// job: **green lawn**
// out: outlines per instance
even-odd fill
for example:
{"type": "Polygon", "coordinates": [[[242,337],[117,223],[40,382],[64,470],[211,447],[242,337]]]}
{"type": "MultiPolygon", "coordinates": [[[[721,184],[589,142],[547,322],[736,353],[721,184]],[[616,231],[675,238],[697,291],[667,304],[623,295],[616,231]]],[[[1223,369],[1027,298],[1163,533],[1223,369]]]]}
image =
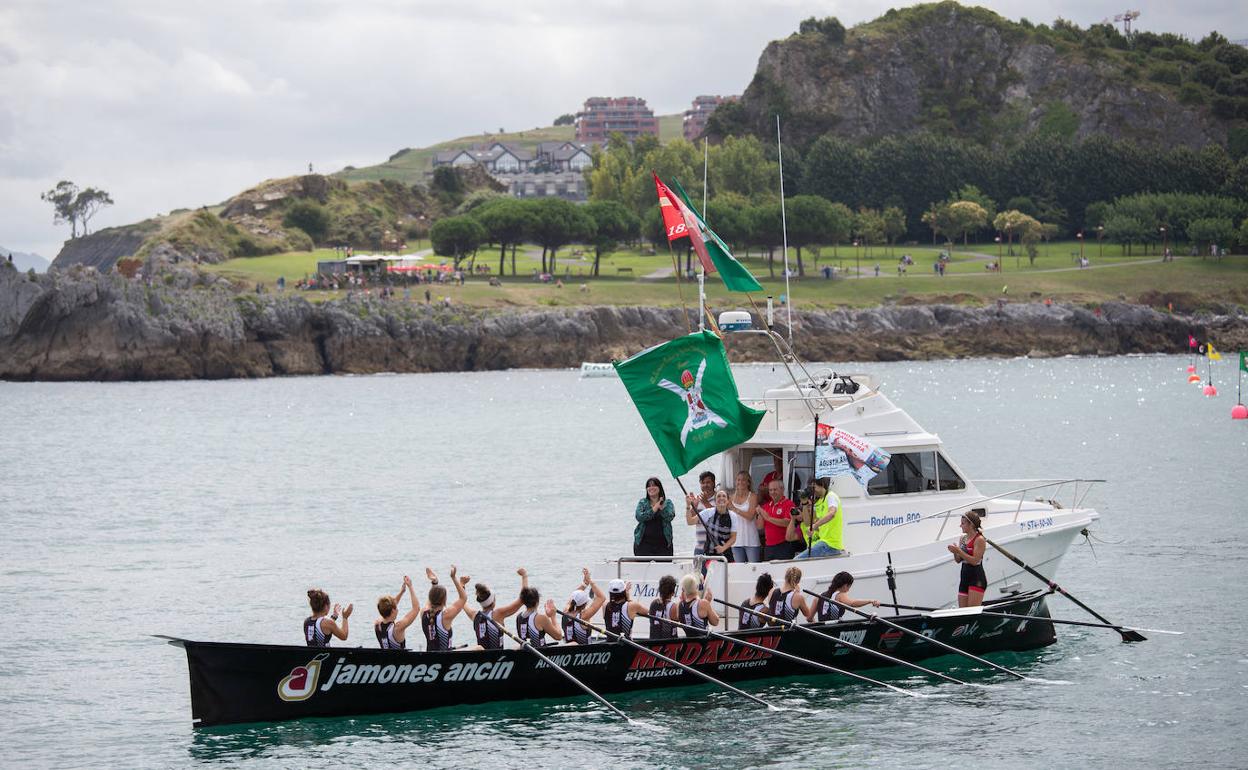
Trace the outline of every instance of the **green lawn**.
{"type": "MultiPolygon", "coordinates": [[[[875,255],[881,263],[881,277],[872,277],[873,259],[862,258],[863,277],[828,281],[818,276],[807,252],[808,277],[790,281],[795,302],[804,307],[863,307],[910,298],[914,300],[988,304],[1002,297],[1015,302],[1051,297],[1059,301],[1094,303],[1119,299],[1136,300],[1148,293],[1187,294],[1199,301],[1219,301],[1248,304],[1248,257],[1234,256],[1220,262],[1183,257],[1172,263],[1127,259],[1117,255],[1092,259],[1092,269],[1072,269],[1068,250],[1063,256],[1061,244],[1055,244],[1032,268],[1015,269],[1010,260],[1001,274],[983,272],[983,262],[958,251],[948,275],[937,278],[930,268],[937,250],[927,247],[905,246],[917,262],[903,278],[895,273],[896,260],[878,248],[875,255]]],[[[516,252],[519,277],[510,276],[510,255],[502,287],[490,287],[484,276],[470,278],[464,287],[434,286],[434,297],[451,296],[454,302],[486,307],[613,304],[673,306],[696,301],[696,285],[688,281],[638,279],[672,263],[665,251],[649,257],[627,250],[603,258],[600,278],[591,279],[592,251],[574,257],[572,247],[560,251],[556,275],[569,274],[564,288],[532,281],[532,273],[540,264],[540,250],[530,246],[516,252]],[[620,273],[620,267],[631,268],[631,273],[620,273]]],[[[335,259],[332,249],[233,260],[206,268],[249,285],[260,282],[272,288],[278,276],[285,276],[289,285],[315,270],[317,259],[335,259]]],[[[753,298],[761,306],[768,294],[778,298],[786,292],[777,261],[777,278],[769,278],[765,259],[755,256],[742,260],[759,279],[765,289],[753,298]]],[[[713,276],[707,282],[709,302],[717,309],[750,306],[747,296],[727,293],[713,276]]],[[[819,264],[843,261],[852,274],[854,248],[840,247],[835,261],[827,248],[819,264]]],[[[497,269],[497,250],[482,250],[477,261],[497,269]]],[[[314,291],[305,296],[317,302],[339,295],[314,291]]],[[[422,288],[414,290],[416,300],[424,299],[422,288]]]]}

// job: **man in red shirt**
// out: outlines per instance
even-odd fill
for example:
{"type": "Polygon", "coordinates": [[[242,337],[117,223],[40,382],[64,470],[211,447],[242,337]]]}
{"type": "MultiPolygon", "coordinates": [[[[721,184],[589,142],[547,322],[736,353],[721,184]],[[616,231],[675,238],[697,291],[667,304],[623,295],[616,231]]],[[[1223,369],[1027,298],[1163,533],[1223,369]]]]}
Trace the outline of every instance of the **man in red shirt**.
{"type": "Polygon", "coordinates": [[[783,495],[783,482],[777,477],[771,480],[768,487],[769,501],[762,505],[762,516],[764,523],[765,547],[764,560],[791,559],[802,548],[800,543],[786,541],[786,534],[794,503],[783,495]]]}

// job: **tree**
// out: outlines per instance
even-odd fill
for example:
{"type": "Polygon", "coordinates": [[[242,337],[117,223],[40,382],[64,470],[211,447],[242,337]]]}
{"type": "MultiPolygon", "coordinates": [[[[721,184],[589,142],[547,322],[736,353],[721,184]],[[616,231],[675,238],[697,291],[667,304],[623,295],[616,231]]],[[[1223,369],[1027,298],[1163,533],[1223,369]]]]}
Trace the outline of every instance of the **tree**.
{"type": "Polygon", "coordinates": [[[330,217],[323,207],[313,201],[307,200],[299,200],[289,207],[283,218],[283,225],[287,227],[296,227],[306,233],[312,240],[314,244],[322,242],[330,224],[330,217]]]}
{"type": "Polygon", "coordinates": [[[749,231],[749,240],[755,245],[768,251],[768,267],[770,277],[775,278],[774,261],[774,249],[783,244],[782,219],[782,213],[780,203],[776,202],[760,204],[748,210],[746,217],[749,231]]]}
{"type": "Polygon", "coordinates": [[[51,203],[54,208],[54,224],[62,224],[69,223],[71,227],[71,239],[77,238],[77,216],[74,203],[79,192],[77,185],[67,180],[62,180],[52,189],[40,194],[41,200],[51,203]]]}
{"type": "Polygon", "coordinates": [[[896,206],[890,206],[885,208],[882,213],[884,228],[884,234],[887,242],[890,247],[895,243],[897,239],[905,233],[907,228],[904,210],[896,206]]]}
{"type": "Polygon", "coordinates": [[[985,227],[988,221],[987,213],[981,205],[972,201],[960,200],[951,203],[946,207],[952,234],[961,234],[964,240],[964,246],[967,245],[969,233],[985,227]]]}
{"type": "Polygon", "coordinates": [[[477,220],[470,216],[447,217],[435,223],[430,230],[430,240],[435,254],[451,257],[457,269],[462,259],[475,252],[486,237],[486,231],[477,220]]]}
{"type": "Polygon", "coordinates": [[[594,223],[582,209],[569,201],[558,198],[542,198],[535,201],[533,205],[534,216],[532,222],[532,228],[529,234],[535,242],[543,247],[542,260],[542,272],[553,273],[555,268],[555,255],[558,249],[569,243],[590,240],[594,235],[594,223]]]}
{"type": "Polygon", "coordinates": [[[575,115],[570,113],[565,113],[556,118],[553,123],[554,126],[573,125],[576,119],[575,115]]]}
{"type": "Polygon", "coordinates": [[[1204,218],[1192,221],[1187,227],[1187,233],[1190,239],[1200,246],[1202,256],[1207,253],[1209,245],[1217,245],[1226,246],[1236,231],[1232,220],[1224,218],[1204,218]]]}
{"type": "Polygon", "coordinates": [[[763,195],[774,194],[778,187],[779,173],[778,164],[767,160],[763,147],[758,138],[751,135],[741,138],[729,136],[719,145],[710,148],[708,161],[710,191],[717,196],[731,192],[753,199],[763,195]]]}
{"type": "Polygon", "coordinates": [[[787,204],[789,243],[796,247],[796,252],[799,277],[805,275],[801,248],[835,240],[838,221],[831,202],[819,196],[801,195],[788,199],[787,204]]]}
{"type": "Polygon", "coordinates": [[[1012,245],[1015,237],[1020,235],[1030,222],[1037,222],[1034,218],[1016,209],[1011,209],[997,215],[992,222],[994,229],[1005,235],[1010,254],[1014,255],[1012,245]]]}
{"type": "Polygon", "coordinates": [[[75,200],[74,206],[78,220],[82,227],[83,235],[88,235],[88,221],[105,206],[110,206],[115,203],[108,192],[89,187],[79,193],[75,200]]]}
{"type": "Polygon", "coordinates": [[[500,249],[499,276],[504,275],[507,247],[512,247],[512,273],[516,275],[515,258],[515,249],[532,227],[534,215],[533,207],[526,201],[509,198],[499,198],[487,202],[474,210],[472,216],[482,225],[489,241],[498,245],[500,249]]]}
{"type": "Polygon", "coordinates": [[[622,204],[616,201],[595,201],[584,206],[584,213],[593,222],[594,230],[592,241],[595,251],[595,255],[592,273],[596,278],[599,274],[601,255],[611,251],[622,241],[637,237],[640,229],[640,220],[622,204]]]}
{"type": "Polygon", "coordinates": [[[1029,264],[1033,266],[1038,253],[1035,243],[1045,236],[1046,232],[1045,228],[1050,226],[1042,225],[1038,220],[1026,215],[1021,215],[1017,222],[1016,227],[1020,241],[1026,249],[1029,257],[1029,264]]]}

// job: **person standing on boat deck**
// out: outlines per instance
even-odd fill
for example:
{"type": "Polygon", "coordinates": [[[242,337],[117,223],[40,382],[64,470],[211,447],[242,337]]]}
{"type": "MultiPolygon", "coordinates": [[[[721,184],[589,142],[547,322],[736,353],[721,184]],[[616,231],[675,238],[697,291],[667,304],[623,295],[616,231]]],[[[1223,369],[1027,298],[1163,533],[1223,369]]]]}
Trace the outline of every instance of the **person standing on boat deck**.
{"type": "Polygon", "coordinates": [[[714,505],[716,478],[714,473],[710,471],[705,471],[699,475],[700,492],[687,494],[686,501],[686,523],[691,526],[695,526],[695,544],[694,555],[706,554],[706,529],[699,522],[698,513],[714,505]]]}
{"type": "Polygon", "coordinates": [[[309,647],[328,647],[333,636],[345,642],[349,633],[349,618],[353,610],[353,604],[348,604],[345,610],[341,611],[342,619],[341,628],[336,622],[340,613],[340,606],[334,603],[332,614],[330,614],[330,604],[328,595],[324,591],[315,588],[307,590],[307,594],[312,615],[304,620],[303,627],[305,642],[309,647]]]}
{"type": "Polygon", "coordinates": [[[870,605],[876,607],[880,606],[879,600],[860,600],[852,599],[848,593],[854,582],[854,578],[849,572],[841,571],[834,576],[832,583],[815,602],[814,618],[819,622],[832,622],[840,620],[844,613],[844,609],[835,602],[855,608],[859,608],[870,605]]]}
{"type": "Polygon", "coordinates": [[[961,517],[960,524],[963,534],[959,539],[959,543],[946,546],[953,555],[956,562],[962,563],[958,593],[958,607],[978,606],[982,604],[987,585],[986,573],[982,564],[986,546],[981,530],[981,520],[979,514],[970,510],[961,517]]]}
{"type": "MultiPolygon", "coordinates": [[[[713,598],[711,589],[707,587],[704,591],[699,589],[700,576],[688,574],[680,580],[681,598],[669,615],[671,619],[704,631],[719,624],[719,617],[714,609],[711,599],[713,598]]],[[[684,629],[686,638],[696,634],[693,630],[684,629]]]]}
{"type": "Polygon", "coordinates": [[[603,609],[603,623],[607,631],[613,634],[618,634],[626,638],[631,638],[632,629],[637,613],[646,611],[641,604],[630,599],[629,590],[632,585],[618,578],[610,581],[608,588],[608,600],[603,609]]]}
{"type": "Polygon", "coordinates": [[[650,626],[649,633],[649,639],[664,638],[671,638],[675,636],[675,627],[665,620],[673,617],[672,613],[677,604],[674,598],[677,586],[677,582],[674,576],[666,575],[659,580],[658,587],[658,597],[651,602],[648,610],[650,626]]]}
{"type": "Polygon", "coordinates": [[[516,635],[522,642],[526,641],[534,647],[544,646],[545,635],[550,635],[554,641],[563,641],[563,635],[556,620],[556,610],[553,600],[547,600],[543,612],[539,612],[540,592],[535,588],[526,585],[520,592],[520,598],[523,608],[516,616],[516,635]]]}
{"type": "Polygon", "coordinates": [[[739,630],[745,630],[765,627],[769,623],[764,618],[756,613],[768,613],[768,600],[774,588],[774,581],[770,573],[763,573],[757,579],[754,594],[751,598],[742,604],[743,609],[739,612],[739,630]],[[748,612],[744,609],[752,610],[755,612],[748,612]]]}
{"type": "Polygon", "coordinates": [[[784,583],[782,588],[773,590],[768,600],[768,613],[782,621],[794,621],[800,612],[809,622],[813,616],[814,610],[813,606],[808,605],[800,584],[802,573],[799,567],[794,566],[787,569],[784,576],[784,583]]]}
{"type": "Polygon", "coordinates": [[[404,575],[402,588],[395,596],[381,596],[376,604],[380,618],[374,622],[375,635],[382,650],[405,650],[405,630],[414,622],[420,611],[420,605],[409,577],[404,575]],[[403,618],[398,618],[398,605],[404,592],[410,592],[412,607],[403,618]]]}
{"type": "MultiPolygon", "coordinates": [[[[473,649],[502,649],[502,633],[498,626],[519,609],[521,602],[519,598],[508,604],[501,607],[496,607],[496,598],[486,585],[479,583],[475,585],[476,599],[480,607],[479,611],[465,606],[464,611],[472,622],[474,634],[478,643],[473,649]]],[[[522,577],[522,589],[527,587],[527,571],[523,568],[519,568],[516,573],[522,577]]]]}
{"type": "Polygon", "coordinates": [[[427,651],[441,651],[450,650],[452,645],[453,621],[465,606],[467,598],[464,586],[469,580],[469,576],[457,577],[457,569],[453,564],[450,569],[450,580],[458,595],[456,600],[451,606],[446,606],[447,594],[446,588],[438,584],[438,579],[432,569],[426,568],[426,574],[432,585],[428,595],[428,605],[421,616],[422,629],[427,639],[427,651]]]}
{"type": "Polygon", "coordinates": [[[774,499],[771,494],[771,481],[776,480],[780,481],[783,487],[783,462],[782,455],[779,451],[771,452],[773,461],[773,470],[769,471],[763,478],[759,486],[758,499],[758,504],[763,505],[774,499]]]}
{"type": "Polygon", "coordinates": [[[590,621],[602,606],[607,598],[593,581],[587,568],[583,568],[583,582],[572,594],[562,617],[563,635],[566,641],[578,644],[590,644],[590,630],[588,626],[568,616],[574,616],[583,621],[590,621]],[[586,588],[590,589],[587,593],[586,588]]]}
{"type": "Polygon", "coordinates": [[[764,523],[764,552],[762,558],[766,560],[779,560],[792,559],[801,548],[793,541],[788,540],[788,531],[793,520],[791,514],[795,504],[783,494],[783,482],[778,475],[769,482],[768,502],[761,506],[759,515],[764,523]]]}
{"type": "Polygon", "coordinates": [[[761,562],[761,543],[759,535],[758,504],[757,495],[751,490],[751,481],[748,471],[743,470],[736,473],[736,483],[729,499],[729,511],[733,521],[733,528],[738,536],[732,547],[732,561],[739,563],[761,562]]]}
{"type": "Polygon", "coordinates": [[[673,537],[672,524],[675,514],[673,502],[666,497],[664,489],[658,478],[652,477],[647,479],[645,487],[646,495],[637,504],[635,513],[636,525],[634,535],[634,556],[673,556],[673,537]]]}
{"type": "Polygon", "coordinates": [[[714,507],[701,511],[698,516],[703,528],[707,533],[706,554],[711,555],[723,555],[729,562],[733,561],[732,549],[738,538],[737,525],[730,512],[730,497],[726,491],[720,490],[714,495],[714,507]]]}
{"type": "Polygon", "coordinates": [[[826,476],[813,480],[813,542],[807,550],[794,558],[802,559],[844,555],[842,505],[838,496],[830,491],[830,481],[826,476]]]}

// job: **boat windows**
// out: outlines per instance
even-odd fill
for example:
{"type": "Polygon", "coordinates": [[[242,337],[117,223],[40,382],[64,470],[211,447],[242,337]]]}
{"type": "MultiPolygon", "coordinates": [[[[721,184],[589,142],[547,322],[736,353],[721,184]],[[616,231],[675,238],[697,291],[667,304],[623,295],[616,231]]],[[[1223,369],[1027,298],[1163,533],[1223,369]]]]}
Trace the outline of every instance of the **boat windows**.
{"type": "Polygon", "coordinates": [[[938,453],[937,455],[938,477],[939,491],[962,490],[966,488],[965,482],[946,460],[943,455],[938,453]]]}
{"type": "Polygon", "coordinates": [[[893,452],[889,464],[884,471],[876,475],[868,484],[868,492],[871,496],[915,493],[938,490],[938,482],[936,453],[930,450],[917,452],[893,452]]]}
{"type": "Polygon", "coordinates": [[[790,471],[786,488],[789,499],[795,501],[799,499],[798,492],[808,486],[813,477],[813,452],[809,451],[790,452],[790,471]]]}

